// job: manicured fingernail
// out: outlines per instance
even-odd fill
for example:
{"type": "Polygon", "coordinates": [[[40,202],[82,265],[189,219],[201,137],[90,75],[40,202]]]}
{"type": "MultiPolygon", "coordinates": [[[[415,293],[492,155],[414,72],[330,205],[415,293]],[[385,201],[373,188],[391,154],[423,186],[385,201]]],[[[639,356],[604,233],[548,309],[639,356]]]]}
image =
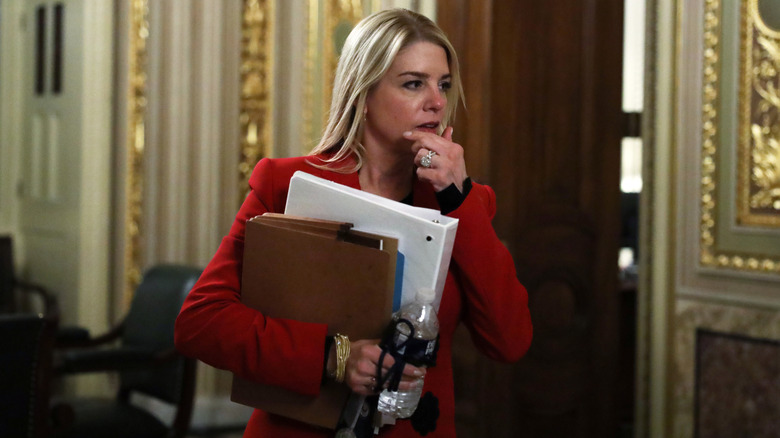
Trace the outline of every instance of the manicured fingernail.
{"type": "Polygon", "coordinates": [[[403,136],[407,137],[412,135],[412,132],[411,131],[407,131],[403,133],[403,136]]]}
{"type": "Polygon", "coordinates": [[[415,375],[413,376],[420,377],[424,375],[424,373],[420,370],[414,370],[413,374],[415,375]]]}

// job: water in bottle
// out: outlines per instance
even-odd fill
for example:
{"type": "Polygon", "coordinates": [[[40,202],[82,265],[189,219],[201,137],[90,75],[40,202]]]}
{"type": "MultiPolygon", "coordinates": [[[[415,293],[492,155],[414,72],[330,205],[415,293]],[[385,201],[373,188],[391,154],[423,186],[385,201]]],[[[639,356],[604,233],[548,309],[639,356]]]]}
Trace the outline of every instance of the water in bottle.
{"type": "MultiPolygon", "coordinates": [[[[394,335],[395,346],[401,346],[397,351],[405,356],[407,362],[419,366],[414,359],[431,355],[435,349],[439,326],[438,319],[433,306],[435,292],[428,288],[421,288],[417,293],[413,302],[402,307],[394,317],[396,331],[394,335]],[[406,320],[412,325],[416,342],[411,342],[404,345],[411,331],[408,325],[397,322],[406,320]],[[408,348],[414,348],[418,351],[404,351],[408,348]]],[[[380,395],[378,403],[378,411],[395,418],[408,418],[413,414],[422,395],[423,383],[423,377],[420,377],[415,388],[408,391],[392,391],[385,389],[380,395]]]]}

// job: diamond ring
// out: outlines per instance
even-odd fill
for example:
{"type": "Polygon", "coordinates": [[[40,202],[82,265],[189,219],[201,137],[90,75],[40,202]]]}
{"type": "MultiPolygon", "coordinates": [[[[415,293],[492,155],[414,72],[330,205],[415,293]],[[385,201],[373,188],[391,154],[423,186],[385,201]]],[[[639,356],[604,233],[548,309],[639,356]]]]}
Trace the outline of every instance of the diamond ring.
{"type": "Polygon", "coordinates": [[[437,153],[433,151],[429,151],[426,155],[421,158],[420,163],[421,166],[426,168],[430,168],[432,163],[432,159],[436,154],[437,153]]]}

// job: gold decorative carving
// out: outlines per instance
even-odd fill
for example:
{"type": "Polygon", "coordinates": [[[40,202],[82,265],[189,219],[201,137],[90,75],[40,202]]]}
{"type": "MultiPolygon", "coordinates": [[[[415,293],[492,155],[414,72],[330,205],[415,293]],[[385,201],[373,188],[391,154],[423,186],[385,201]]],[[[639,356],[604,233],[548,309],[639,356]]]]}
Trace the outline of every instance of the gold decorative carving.
{"type": "Polygon", "coordinates": [[[341,48],[346,37],[351,30],[366,14],[380,10],[380,2],[376,0],[309,0],[308,17],[308,36],[305,66],[306,70],[306,81],[304,98],[306,102],[303,118],[306,148],[314,147],[327,120],[332,94],[332,86],[341,48]]]}
{"type": "Polygon", "coordinates": [[[748,0],[747,12],[743,10],[741,37],[741,63],[739,137],[738,222],[745,225],[780,226],[780,77],[780,33],[767,26],[759,13],[758,0],[748,0]]]}
{"type": "Polygon", "coordinates": [[[323,92],[325,108],[329,108],[332,94],[332,86],[341,49],[344,41],[351,30],[364,16],[363,6],[361,0],[326,0],[325,4],[324,27],[326,39],[323,46],[324,56],[323,92]]]}
{"type": "Polygon", "coordinates": [[[147,41],[149,36],[148,7],[148,0],[131,0],[129,19],[130,34],[129,43],[129,72],[127,166],[126,192],[125,235],[125,252],[124,259],[125,285],[124,298],[129,301],[141,279],[141,225],[143,190],[143,169],[145,138],[146,90],[147,41]]]}
{"type": "Polygon", "coordinates": [[[239,184],[241,194],[247,190],[249,177],[255,165],[260,159],[271,155],[272,124],[272,114],[271,105],[272,99],[273,51],[273,20],[274,0],[243,0],[240,79],[241,83],[240,106],[241,151],[238,168],[240,177],[239,184]]]}
{"type": "MultiPolygon", "coordinates": [[[[737,270],[780,273],[780,261],[765,256],[719,250],[716,245],[717,197],[716,187],[717,181],[718,121],[719,69],[720,45],[719,46],[721,7],[721,0],[705,0],[704,21],[704,37],[702,129],[701,168],[701,194],[700,243],[701,247],[700,260],[703,265],[737,270]]],[[[743,21],[748,19],[747,8],[749,1],[755,6],[755,0],[741,0],[743,21]]],[[[746,54],[743,48],[742,57],[743,66],[746,54]]],[[[741,111],[744,115],[745,109],[743,105],[741,111]]],[[[744,141],[744,130],[741,134],[744,141]]],[[[763,85],[769,87],[768,83],[763,85]]]]}
{"type": "Polygon", "coordinates": [[[314,124],[315,118],[314,111],[314,107],[328,109],[324,106],[329,104],[329,102],[323,102],[317,103],[315,82],[315,78],[319,73],[319,69],[317,69],[319,57],[318,57],[321,38],[320,35],[320,11],[319,4],[320,0],[309,0],[307,23],[307,44],[305,62],[304,104],[302,117],[304,138],[301,153],[305,154],[308,150],[314,146],[315,138],[319,133],[315,134],[315,130],[321,130],[321,126],[315,128],[314,124]]]}

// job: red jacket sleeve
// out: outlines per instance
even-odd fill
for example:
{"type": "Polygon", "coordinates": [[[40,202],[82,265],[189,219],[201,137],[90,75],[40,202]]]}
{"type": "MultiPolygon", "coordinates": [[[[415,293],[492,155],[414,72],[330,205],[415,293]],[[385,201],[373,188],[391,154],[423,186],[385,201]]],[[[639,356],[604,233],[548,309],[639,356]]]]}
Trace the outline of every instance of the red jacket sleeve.
{"type": "Polygon", "coordinates": [[[181,353],[198,359],[214,367],[231,371],[244,379],[280,386],[299,393],[315,395],[319,393],[323,369],[326,325],[265,317],[262,313],[241,304],[240,297],[245,224],[248,219],[276,208],[280,196],[277,185],[287,187],[289,180],[283,181],[286,175],[274,175],[273,160],[263,160],[256,167],[250,181],[251,191],[238,212],[229,234],[222,241],[215,255],[188,296],[177,319],[175,329],[175,345],[181,353]]]}
{"type": "Polygon", "coordinates": [[[532,326],[526,289],[517,278],[513,260],[509,252],[497,237],[491,223],[496,211],[495,194],[490,187],[474,184],[471,191],[459,208],[449,214],[459,219],[458,229],[452,256],[457,268],[456,275],[464,293],[464,313],[463,320],[470,332],[476,347],[490,358],[506,362],[515,361],[522,357],[530,346],[532,335],[532,326]]]}

